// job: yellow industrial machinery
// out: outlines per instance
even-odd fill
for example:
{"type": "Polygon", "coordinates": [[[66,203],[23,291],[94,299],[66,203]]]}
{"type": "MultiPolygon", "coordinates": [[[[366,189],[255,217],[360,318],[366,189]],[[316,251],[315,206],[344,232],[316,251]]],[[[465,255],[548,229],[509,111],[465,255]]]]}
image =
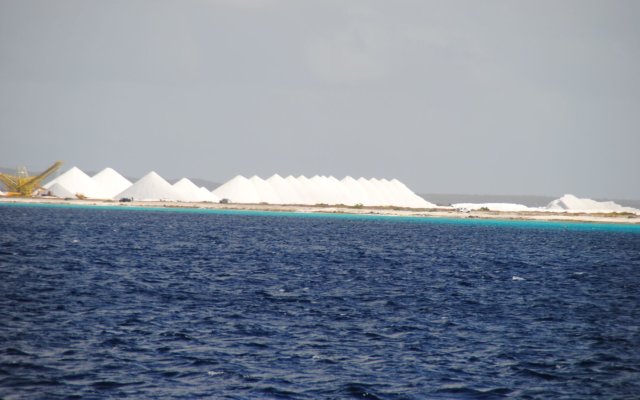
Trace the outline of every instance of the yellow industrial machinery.
{"type": "Polygon", "coordinates": [[[4,183],[10,196],[18,196],[31,197],[35,191],[39,188],[42,181],[60,168],[62,164],[62,161],[57,161],[43,172],[36,176],[29,176],[27,170],[23,167],[18,169],[18,175],[13,175],[0,173],[0,182],[4,183]]]}

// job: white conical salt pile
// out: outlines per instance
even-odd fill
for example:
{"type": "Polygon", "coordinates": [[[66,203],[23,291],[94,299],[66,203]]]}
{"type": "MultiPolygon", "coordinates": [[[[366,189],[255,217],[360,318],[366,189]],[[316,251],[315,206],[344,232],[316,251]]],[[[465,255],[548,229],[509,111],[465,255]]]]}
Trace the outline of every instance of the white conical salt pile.
{"type": "Polygon", "coordinates": [[[385,203],[389,205],[400,205],[405,202],[405,198],[393,188],[388,180],[384,179],[371,178],[370,180],[382,195],[385,203]]]}
{"type": "Polygon", "coordinates": [[[631,213],[640,214],[640,210],[629,207],[625,207],[611,201],[606,201],[602,202],[590,199],[578,198],[575,195],[567,194],[555,200],[554,200],[547,205],[546,209],[550,211],[578,212],[591,213],[630,212],[631,213]]]}
{"type": "Polygon", "coordinates": [[[248,180],[253,184],[257,191],[260,203],[277,204],[282,204],[282,202],[275,190],[270,184],[263,179],[258,176],[254,175],[248,180]]]}
{"type": "Polygon", "coordinates": [[[376,178],[372,178],[369,180],[371,183],[380,194],[380,201],[385,205],[392,205],[403,206],[406,202],[405,196],[400,195],[394,190],[390,190],[390,188],[387,184],[388,180],[379,180],[376,178]],[[399,197],[398,201],[394,202],[394,197],[399,197]]]}
{"type": "Polygon", "coordinates": [[[70,169],[43,187],[46,189],[50,189],[54,184],[58,183],[75,195],[81,195],[88,198],[101,199],[105,199],[110,198],[94,180],[78,168],[74,166],[70,169]]]}
{"type": "Polygon", "coordinates": [[[352,206],[359,203],[353,196],[348,186],[344,184],[341,180],[339,180],[333,176],[329,176],[327,179],[328,184],[334,194],[334,200],[333,204],[340,204],[352,206]]]}
{"type": "Polygon", "coordinates": [[[397,179],[392,179],[390,183],[395,189],[403,199],[403,207],[416,208],[432,208],[436,207],[436,205],[425,200],[421,197],[416,194],[412,191],[405,185],[397,179]]]}
{"type": "Polygon", "coordinates": [[[242,175],[238,175],[214,190],[212,194],[216,195],[219,199],[226,199],[233,203],[240,203],[255,204],[260,203],[261,200],[254,184],[242,175]]]}
{"type": "Polygon", "coordinates": [[[417,196],[411,191],[410,194],[403,190],[399,190],[398,186],[393,182],[383,178],[379,180],[379,187],[385,194],[389,203],[393,205],[404,206],[409,206],[412,202],[416,200],[414,196],[417,196]]]}
{"type": "Polygon", "coordinates": [[[218,203],[220,199],[211,192],[205,187],[204,186],[199,188],[202,193],[202,195],[208,200],[204,200],[206,201],[218,203]]]}
{"type": "Polygon", "coordinates": [[[115,199],[126,198],[131,198],[137,201],[188,201],[185,197],[180,194],[176,189],[159,175],[153,171],[152,171],[136,182],[128,188],[114,197],[115,199]]]}
{"type": "Polygon", "coordinates": [[[102,190],[107,198],[112,198],[123,191],[130,187],[133,184],[112,168],[107,167],[95,175],[91,178],[102,190]]]}
{"type": "Polygon", "coordinates": [[[323,195],[321,191],[321,188],[304,175],[301,175],[296,178],[301,192],[303,193],[306,200],[306,204],[311,205],[315,205],[323,203],[323,195]]]}
{"type": "Polygon", "coordinates": [[[371,205],[371,201],[368,193],[360,182],[350,176],[347,176],[341,180],[343,184],[350,193],[355,202],[353,205],[361,204],[364,205],[371,205]]]}
{"type": "Polygon", "coordinates": [[[302,182],[297,178],[289,174],[285,179],[290,186],[293,191],[295,192],[299,202],[298,204],[309,205],[315,204],[308,191],[305,183],[302,182]]]}
{"type": "Polygon", "coordinates": [[[266,181],[273,189],[280,200],[282,204],[303,204],[303,200],[298,192],[289,181],[277,174],[274,174],[266,180],[266,181]]]}
{"type": "Polygon", "coordinates": [[[367,194],[367,196],[369,203],[364,205],[373,206],[384,206],[386,205],[383,199],[384,197],[380,192],[379,188],[375,185],[369,180],[363,177],[356,179],[361,185],[364,190],[367,194]]]}
{"type": "Polygon", "coordinates": [[[204,192],[200,188],[187,178],[185,177],[173,184],[173,188],[188,202],[196,202],[213,201],[213,195],[205,189],[204,192]]]}
{"type": "Polygon", "coordinates": [[[312,191],[316,204],[332,204],[333,200],[333,197],[328,186],[328,183],[325,176],[314,175],[313,177],[309,178],[308,183],[309,188],[313,189],[312,191]]]}
{"type": "Polygon", "coordinates": [[[76,194],[71,191],[58,182],[56,182],[47,189],[45,190],[50,193],[52,194],[50,195],[60,198],[76,198],[76,194]]]}
{"type": "Polygon", "coordinates": [[[316,175],[307,180],[307,186],[311,191],[315,204],[336,204],[335,198],[336,198],[335,194],[332,191],[331,185],[326,176],[320,176],[316,175]]]}

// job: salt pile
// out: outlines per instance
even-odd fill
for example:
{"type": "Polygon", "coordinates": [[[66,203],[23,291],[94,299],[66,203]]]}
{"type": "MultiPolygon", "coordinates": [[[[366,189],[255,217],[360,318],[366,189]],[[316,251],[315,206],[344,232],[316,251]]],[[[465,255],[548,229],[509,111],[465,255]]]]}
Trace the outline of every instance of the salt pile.
{"type": "Polygon", "coordinates": [[[75,193],[72,192],[62,185],[60,183],[56,182],[47,189],[47,191],[51,193],[53,196],[61,198],[76,198],[75,193]]]}
{"type": "Polygon", "coordinates": [[[392,188],[395,188],[397,194],[402,197],[404,206],[414,208],[432,208],[437,206],[432,203],[426,201],[421,197],[416,194],[412,191],[403,183],[396,179],[392,179],[389,184],[390,184],[392,188]]]}
{"type": "Polygon", "coordinates": [[[379,190],[371,181],[364,178],[365,177],[361,177],[357,179],[357,181],[363,189],[367,196],[363,199],[364,203],[360,203],[366,206],[379,206],[386,205],[379,190]]]}
{"type": "Polygon", "coordinates": [[[277,174],[275,174],[266,180],[268,184],[272,187],[278,197],[283,204],[304,204],[304,200],[300,192],[295,185],[291,185],[289,181],[277,174]]]}
{"type": "Polygon", "coordinates": [[[313,205],[323,203],[322,199],[323,199],[322,189],[313,183],[310,179],[303,175],[301,175],[294,179],[297,180],[299,189],[303,195],[304,200],[306,205],[313,205]]]}
{"type": "Polygon", "coordinates": [[[295,194],[297,198],[297,203],[293,204],[297,204],[308,205],[313,204],[313,200],[310,196],[306,189],[306,185],[297,178],[291,175],[290,175],[285,178],[285,180],[291,189],[295,194]]]}
{"type": "Polygon", "coordinates": [[[214,190],[212,193],[222,200],[222,199],[226,199],[236,203],[243,203],[256,204],[261,202],[260,198],[253,183],[243,176],[238,175],[214,190]]]}
{"type": "Polygon", "coordinates": [[[202,194],[202,196],[209,200],[206,200],[204,201],[217,202],[215,203],[219,202],[220,199],[211,192],[205,187],[200,187],[199,189],[202,194]]]}
{"type": "Polygon", "coordinates": [[[590,199],[577,198],[575,195],[567,194],[549,203],[545,208],[550,211],[567,212],[598,213],[627,212],[636,214],[640,214],[640,210],[634,208],[622,206],[612,201],[606,201],[602,202],[590,199]]]}
{"type": "Polygon", "coordinates": [[[375,193],[377,197],[375,198],[379,199],[380,205],[388,205],[392,204],[392,200],[389,193],[388,188],[385,188],[383,182],[375,178],[371,178],[368,182],[369,182],[369,187],[373,193],[375,193]]]}
{"type": "Polygon", "coordinates": [[[352,198],[356,200],[355,204],[370,205],[370,197],[368,193],[360,182],[350,176],[346,176],[341,181],[344,186],[349,192],[352,198]]]}
{"type": "MultiPolygon", "coordinates": [[[[57,184],[60,186],[57,190],[63,191],[62,189],[71,193],[75,196],[80,195],[90,198],[97,199],[106,199],[110,198],[94,180],[78,168],[74,166],[63,174],[43,186],[44,188],[49,190],[53,185],[57,184]]],[[[63,196],[67,198],[71,196],[63,196]]]]}
{"type": "Polygon", "coordinates": [[[279,197],[274,187],[268,182],[259,177],[254,175],[249,180],[254,186],[259,196],[260,203],[277,204],[283,204],[282,200],[279,197]]]}
{"type": "Polygon", "coordinates": [[[136,182],[131,186],[122,192],[113,197],[116,199],[123,198],[131,198],[137,201],[188,201],[186,197],[179,192],[169,183],[156,173],[152,171],[136,182]]]}
{"type": "Polygon", "coordinates": [[[196,185],[191,181],[185,177],[181,179],[172,186],[186,201],[193,202],[218,202],[217,198],[205,188],[201,188],[196,185]]]}
{"type": "Polygon", "coordinates": [[[330,175],[326,180],[327,184],[334,196],[333,200],[334,204],[354,205],[359,203],[359,199],[354,197],[350,188],[346,185],[344,185],[342,181],[330,175]]]}
{"type": "Polygon", "coordinates": [[[236,203],[255,203],[316,205],[315,204],[339,205],[392,206],[415,208],[432,208],[436,206],[426,201],[414,193],[403,184],[395,179],[393,181],[361,178],[357,180],[349,176],[339,180],[332,176],[315,176],[309,179],[304,176],[283,178],[276,174],[265,180],[255,175],[249,179],[238,175],[212,192],[220,198],[224,198],[236,203]]]}
{"type": "Polygon", "coordinates": [[[312,198],[316,199],[316,204],[340,204],[342,203],[338,198],[336,191],[332,186],[325,176],[321,176],[315,175],[307,181],[307,186],[312,187],[313,193],[314,191],[312,198]]]}
{"type": "Polygon", "coordinates": [[[111,198],[122,192],[131,186],[133,184],[112,168],[107,167],[95,175],[91,179],[99,186],[100,186],[106,197],[111,198]]]}

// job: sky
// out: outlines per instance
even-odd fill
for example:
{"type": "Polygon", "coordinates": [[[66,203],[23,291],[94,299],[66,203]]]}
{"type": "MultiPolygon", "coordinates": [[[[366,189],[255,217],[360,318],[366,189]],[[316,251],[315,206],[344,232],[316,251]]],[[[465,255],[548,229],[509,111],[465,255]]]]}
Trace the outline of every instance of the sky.
{"type": "Polygon", "coordinates": [[[58,159],[91,172],[110,166],[126,176],[140,177],[152,169],[169,180],[185,176],[223,182],[237,175],[327,175],[399,179],[419,193],[510,194],[560,196],[568,192],[582,197],[640,199],[640,1],[538,0],[534,1],[320,0],[76,0],[0,0],[0,167],[26,166],[32,171],[42,170],[58,159]]]}

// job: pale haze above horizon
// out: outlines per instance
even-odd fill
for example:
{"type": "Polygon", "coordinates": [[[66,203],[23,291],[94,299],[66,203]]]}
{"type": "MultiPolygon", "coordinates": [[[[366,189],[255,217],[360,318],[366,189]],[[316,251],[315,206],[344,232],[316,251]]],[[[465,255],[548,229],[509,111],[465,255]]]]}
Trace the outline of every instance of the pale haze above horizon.
{"type": "Polygon", "coordinates": [[[223,182],[237,175],[322,175],[398,178],[418,193],[507,194],[560,196],[568,192],[580,197],[640,199],[640,1],[437,1],[165,0],[67,1],[0,0],[0,167],[26,166],[35,172],[58,160],[91,172],[110,166],[126,176],[142,176],[152,169],[170,180],[184,176],[223,182]]]}

